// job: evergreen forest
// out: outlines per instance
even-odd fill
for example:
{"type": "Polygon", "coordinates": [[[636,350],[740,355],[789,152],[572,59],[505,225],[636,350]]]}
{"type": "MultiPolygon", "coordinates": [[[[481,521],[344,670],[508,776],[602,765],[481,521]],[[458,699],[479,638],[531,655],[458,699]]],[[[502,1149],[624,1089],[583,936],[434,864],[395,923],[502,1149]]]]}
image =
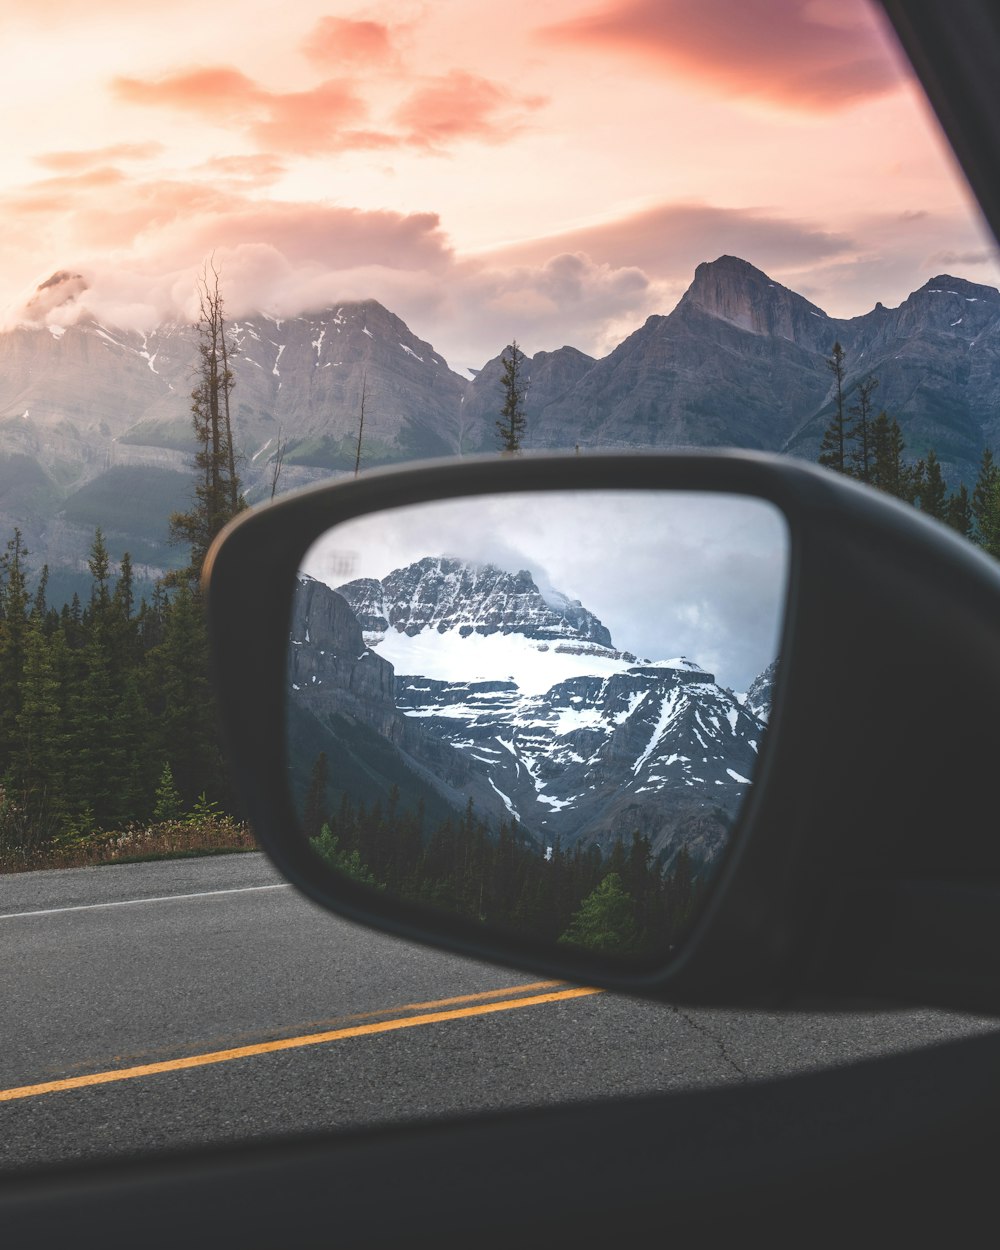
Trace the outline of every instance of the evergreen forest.
{"type": "Polygon", "coordinates": [[[400,811],[398,789],[394,788],[386,804],[355,804],[344,794],[336,811],[325,811],[326,762],[322,753],[316,760],[302,818],[303,830],[315,852],[335,869],[361,884],[468,919],[482,921],[551,942],[558,941],[615,956],[638,957],[660,951],[677,941],[697,913],[707,877],[683,845],[673,857],[667,870],[653,855],[649,838],[635,830],[628,843],[618,839],[607,856],[594,843],[564,849],[559,842],[542,850],[513,820],[495,829],[475,813],[471,799],[464,810],[429,829],[421,809],[400,811]]]}
{"type": "MultiPolygon", "coordinates": [[[[200,308],[197,382],[190,399],[196,447],[191,508],[170,517],[171,535],[190,549],[189,563],[158,581],[150,599],[136,603],[131,558],[126,552],[114,574],[102,533],[97,529],[89,555],[90,593],[58,608],[47,603],[48,569],[32,570],[21,532],[14,532],[0,557],[0,871],[46,863],[45,852],[81,845],[105,832],[147,822],[186,822],[201,829],[237,812],[226,774],[209,674],[207,628],[199,583],[202,561],[214,537],[244,505],[237,471],[228,406],[233,382],[217,270],[207,265],[199,284],[200,308]]],[[[238,847],[253,841],[244,831],[231,839],[238,847]]]]}

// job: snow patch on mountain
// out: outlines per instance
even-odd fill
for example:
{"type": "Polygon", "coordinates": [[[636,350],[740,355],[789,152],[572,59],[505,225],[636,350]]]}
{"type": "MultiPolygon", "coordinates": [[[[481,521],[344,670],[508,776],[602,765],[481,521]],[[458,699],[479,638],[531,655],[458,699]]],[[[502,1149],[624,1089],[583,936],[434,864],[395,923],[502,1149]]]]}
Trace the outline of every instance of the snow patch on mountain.
{"type": "Polygon", "coordinates": [[[558,682],[580,675],[608,676],[629,669],[629,662],[616,656],[614,650],[593,645],[574,647],[535,641],[520,634],[462,635],[460,628],[424,630],[412,636],[392,629],[370,644],[392,664],[397,674],[418,675],[449,683],[477,683],[500,678],[512,682],[524,695],[542,694],[558,682]]]}

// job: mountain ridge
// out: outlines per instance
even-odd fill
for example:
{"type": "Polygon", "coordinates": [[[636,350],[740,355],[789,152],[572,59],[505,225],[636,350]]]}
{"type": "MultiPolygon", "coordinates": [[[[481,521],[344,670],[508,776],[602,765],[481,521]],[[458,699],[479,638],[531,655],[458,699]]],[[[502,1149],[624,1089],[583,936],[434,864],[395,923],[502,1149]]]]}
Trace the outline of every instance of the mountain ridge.
{"type": "MultiPolygon", "coordinates": [[[[894,309],[881,304],[852,319],[836,319],[743,259],[724,256],[697,266],[690,286],[671,312],[652,317],[599,360],[568,345],[524,360],[526,450],[738,446],[814,458],[832,411],[831,377],[825,363],[835,339],[845,346],[847,397],[870,369],[880,380],[875,402],[899,420],[910,457],[935,448],[949,484],[972,483],[984,447],[1000,456],[1000,291],[947,273],[931,278],[894,309]]],[[[94,528],[87,518],[102,514],[112,554],[140,550],[150,577],[182,556],[168,547],[165,516],[142,515],[142,494],[182,502],[193,486],[189,406],[196,347],[194,327],[171,321],[146,332],[115,329],[85,317],[70,325],[24,324],[0,334],[0,523],[21,528],[35,557],[58,570],[82,570],[94,528]]],[[[453,372],[436,350],[377,300],[336,303],[319,312],[281,319],[264,314],[233,319],[234,421],[250,501],[270,495],[277,447],[285,446],[278,491],[354,471],[361,404],[366,403],[361,466],[495,451],[502,365],[497,355],[470,379],[453,372]]],[[[68,271],[39,293],[39,317],[50,315],[61,290],[75,299],[80,276],[68,271]]]]}

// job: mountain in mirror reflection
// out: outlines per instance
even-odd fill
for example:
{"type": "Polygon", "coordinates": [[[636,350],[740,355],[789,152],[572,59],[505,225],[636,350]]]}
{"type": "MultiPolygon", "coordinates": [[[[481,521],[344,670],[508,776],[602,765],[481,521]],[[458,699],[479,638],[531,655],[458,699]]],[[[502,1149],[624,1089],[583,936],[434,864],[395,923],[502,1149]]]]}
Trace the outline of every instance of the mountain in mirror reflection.
{"type": "Polygon", "coordinates": [[[369,800],[402,778],[426,806],[429,794],[459,809],[472,797],[478,812],[518,823],[543,853],[550,846],[597,845],[605,853],[637,831],[648,837],[656,860],[667,868],[683,845],[698,863],[716,860],[750,785],[766,721],[773,665],[741,699],[689,658],[650,659],[619,648],[602,622],[580,602],[536,583],[530,572],[430,556],[377,580],[365,578],[332,589],[302,575],[293,616],[289,665],[292,708],[290,735],[304,764],[335,738],[341,759],[348,745],[352,784],[369,777],[369,800]]]}

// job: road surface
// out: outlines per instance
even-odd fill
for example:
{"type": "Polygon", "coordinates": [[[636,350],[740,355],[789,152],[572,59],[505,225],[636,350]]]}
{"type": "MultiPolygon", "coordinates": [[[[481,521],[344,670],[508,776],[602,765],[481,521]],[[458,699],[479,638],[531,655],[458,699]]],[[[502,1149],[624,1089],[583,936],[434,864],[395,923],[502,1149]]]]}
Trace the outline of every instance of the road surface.
{"type": "Polygon", "coordinates": [[[681,1009],[593,992],[426,950],[332,918],[284,884],[263,854],[0,876],[0,1170],[150,1150],[595,1097],[611,1097],[756,1079],[853,1060],[996,1028],[996,1023],[931,1011],[849,1016],[782,1015],[681,1009]]]}

